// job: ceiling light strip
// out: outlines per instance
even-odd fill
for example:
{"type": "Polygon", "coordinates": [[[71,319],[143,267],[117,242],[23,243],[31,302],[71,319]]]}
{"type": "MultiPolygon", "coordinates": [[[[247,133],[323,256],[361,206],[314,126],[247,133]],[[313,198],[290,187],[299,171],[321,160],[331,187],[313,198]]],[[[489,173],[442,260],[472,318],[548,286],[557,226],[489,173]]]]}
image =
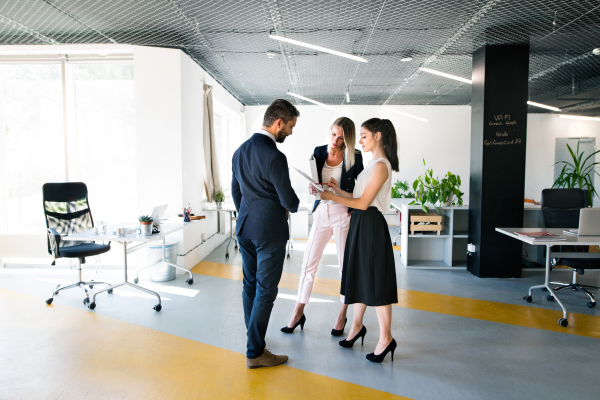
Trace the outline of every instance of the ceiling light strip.
{"type": "Polygon", "coordinates": [[[340,110],[336,108],[314,100],[308,98],[294,93],[288,91],[287,94],[298,98],[308,102],[328,108],[335,111],[339,112],[340,110]]]}
{"type": "Polygon", "coordinates": [[[600,121],[600,117],[591,117],[585,116],[567,115],[559,115],[559,118],[569,119],[586,120],[596,121],[600,121]]]}
{"type": "Polygon", "coordinates": [[[419,120],[425,122],[429,122],[427,119],[419,117],[406,113],[387,107],[383,106],[382,108],[385,110],[392,112],[408,117],[419,120]]]}
{"type": "Polygon", "coordinates": [[[527,104],[532,106],[546,109],[559,112],[561,111],[560,108],[550,106],[543,104],[530,101],[527,101],[527,104]]]}
{"type": "Polygon", "coordinates": [[[429,73],[452,79],[463,82],[463,83],[472,84],[472,80],[445,73],[440,71],[438,71],[423,67],[420,67],[419,70],[429,73]]]}
{"type": "Polygon", "coordinates": [[[291,39],[276,35],[270,34],[269,38],[288,43],[309,48],[314,50],[331,54],[362,62],[368,62],[368,60],[362,57],[360,57],[350,54],[338,51],[307,43],[291,39]]]}

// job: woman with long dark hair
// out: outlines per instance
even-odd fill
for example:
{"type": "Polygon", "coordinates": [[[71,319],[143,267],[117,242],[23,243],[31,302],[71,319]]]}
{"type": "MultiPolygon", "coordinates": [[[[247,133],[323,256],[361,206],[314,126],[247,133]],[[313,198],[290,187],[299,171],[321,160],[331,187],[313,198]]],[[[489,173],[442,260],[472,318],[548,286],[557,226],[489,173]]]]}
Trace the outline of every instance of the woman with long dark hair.
{"type": "MultiPolygon", "coordinates": [[[[304,314],[304,309],[310,298],[317,269],[327,243],[334,237],[341,272],[346,239],[350,223],[350,210],[345,206],[332,201],[316,200],[313,209],[313,224],[307,241],[299,283],[297,301],[296,306],[290,320],[289,324],[280,330],[285,333],[292,333],[299,324],[303,328],[306,318],[304,314]]],[[[329,182],[332,178],[340,183],[340,191],[352,193],[355,185],[355,180],[363,169],[362,155],[355,147],[355,124],[350,118],[341,117],[336,119],[330,127],[329,132],[328,144],[316,147],[313,154],[316,164],[319,182],[329,182]]],[[[332,336],[342,336],[346,321],[347,306],[344,302],[342,297],[340,310],[337,319],[331,332],[332,336]]],[[[309,184],[309,189],[312,194],[316,194],[316,190],[309,184]]]]}
{"type": "Polygon", "coordinates": [[[320,195],[323,200],[331,200],[354,209],[351,219],[344,255],[341,290],[341,294],[345,296],[345,304],[354,304],[353,322],[348,337],[340,342],[341,347],[350,348],[361,337],[363,342],[367,331],[362,322],[367,306],[375,306],[380,328],[380,337],[374,352],[367,355],[367,359],[374,362],[382,362],[388,352],[394,353],[397,345],[391,334],[391,303],[398,303],[394,256],[391,239],[386,221],[383,215],[390,208],[392,171],[399,171],[398,149],[395,129],[390,121],[385,119],[372,118],[362,123],[359,142],[364,151],[373,153],[373,159],[359,175],[352,195],[341,190],[334,179],[329,184],[335,194],[326,191],[320,195]]]}

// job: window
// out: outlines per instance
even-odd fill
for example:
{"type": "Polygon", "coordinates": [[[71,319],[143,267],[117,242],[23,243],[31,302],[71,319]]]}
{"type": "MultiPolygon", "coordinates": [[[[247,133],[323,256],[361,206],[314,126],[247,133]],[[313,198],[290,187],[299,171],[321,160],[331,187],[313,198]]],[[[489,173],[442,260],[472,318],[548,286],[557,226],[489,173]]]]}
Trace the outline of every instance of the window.
{"type": "Polygon", "coordinates": [[[219,173],[222,186],[226,195],[230,196],[232,174],[231,165],[231,161],[234,153],[243,142],[244,138],[240,123],[241,116],[239,116],[225,107],[215,102],[213,111],[214,119],[214,128],[217,152],[218,152],[218,159],[219,173]]]}
{"type": "Polygon", "coordinates": [[[43,234],[45,225],[42,203],[42,185],[47,182],[81,181],[87,184],[94,219],[126,220],[128,216],[136,214],[137,205],[135,125],[133,64],[125,62],[113,63],[90,63],[80,64],[64,62],[62,63],[0,64],[0,154],[1,158],[0,181],[0,232],[15,233],[43,234]],[[68,77],[64,86],[62,76],[68,77]],[[66,98],[63,102],[63,91],[66,98]]]}

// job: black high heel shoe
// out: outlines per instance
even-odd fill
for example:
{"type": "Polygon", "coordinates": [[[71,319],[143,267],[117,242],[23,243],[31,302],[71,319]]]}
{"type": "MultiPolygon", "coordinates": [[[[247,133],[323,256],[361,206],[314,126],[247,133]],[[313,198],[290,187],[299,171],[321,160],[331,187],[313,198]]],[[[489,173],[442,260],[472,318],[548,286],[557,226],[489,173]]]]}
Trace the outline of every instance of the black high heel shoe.
{"type": "Polygon", "coordinates": [[[344,327],[341,329],[340,330],[334,329],[331,330],[331,335],[334,336],[340,336],[342,335],[345,328],[347,321],[347,317],[345,320],[344,327]]]}
{"type": "Polygon", "coordinates": [[[366,358],[370,361],[378,363],[381,363],[384,359],[388,352],[391,352],[391,361],[393,361],[394,352],[397,346],[395,339],[394,338],[382,353],[378,355],[375,355],[374,352],[366,355],[366,358]]]}
{"type": "Polygon", "coordinates": [[[359,332],[353,339],[349,340],[345,339],[339,342],[339,345],[345,348],[351,348],[357,340],[357,339],[362,337],[362,343],[364,346],[364,338],[367,332],[367,330],[365,326],[363,324],[363,326],[359,332]]]}
{"type": "Polygon", "coordinates": [[[282,328],[281,329],[282,332],[287,333],[293,333],[296,327],[298,327],[298,325],[300,325],[302,330],[306,321],[306,318],[304,314],[303,314],[299,321],[291,328],[286,326],[282,328]]]}

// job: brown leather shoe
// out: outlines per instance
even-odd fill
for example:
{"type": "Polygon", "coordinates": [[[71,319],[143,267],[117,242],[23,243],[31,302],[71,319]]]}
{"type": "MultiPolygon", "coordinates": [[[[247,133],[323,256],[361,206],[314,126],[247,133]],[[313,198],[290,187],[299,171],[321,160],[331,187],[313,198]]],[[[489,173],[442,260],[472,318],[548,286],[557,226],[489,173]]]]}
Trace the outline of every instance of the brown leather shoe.
{"type": "Polygon", "coordinates": [[[261,356],[253,359],[247,358],[247,368],[251,369],[263,367],[270,367],[278,365],[284,363],[288,360],[288,356],[284,355],[275,355],[266,349],[261,356]]]}

